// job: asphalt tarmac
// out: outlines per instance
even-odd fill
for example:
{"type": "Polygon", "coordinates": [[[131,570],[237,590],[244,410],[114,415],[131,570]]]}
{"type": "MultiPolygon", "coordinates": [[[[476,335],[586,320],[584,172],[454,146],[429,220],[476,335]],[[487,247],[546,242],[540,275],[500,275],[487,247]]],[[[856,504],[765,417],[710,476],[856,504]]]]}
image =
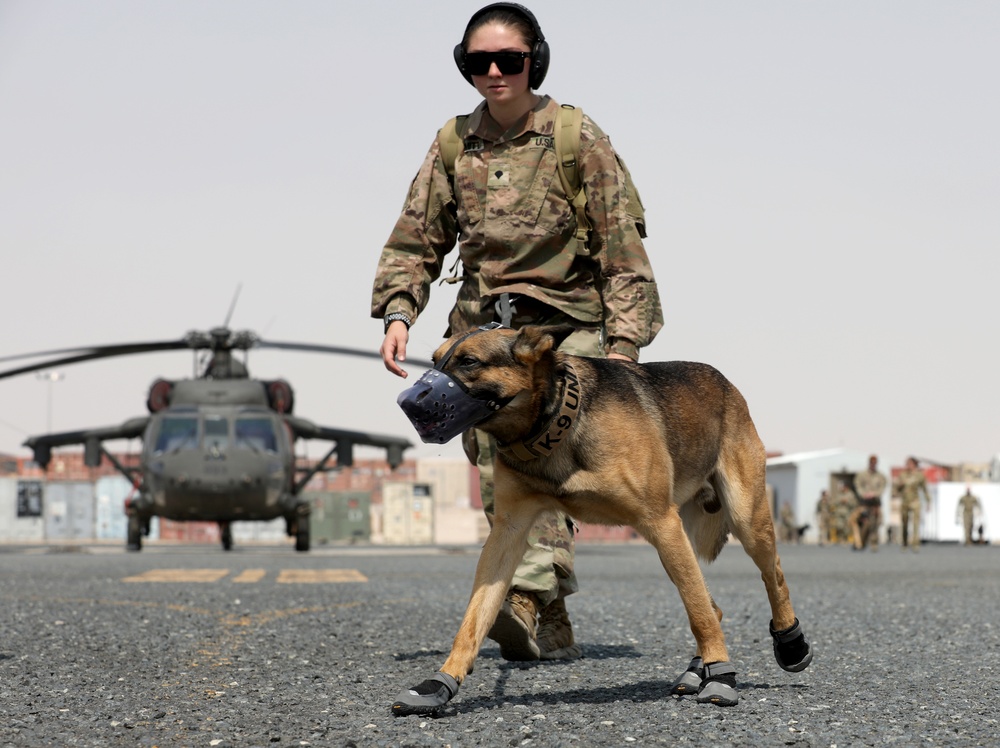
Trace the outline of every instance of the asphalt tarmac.
{"type": "Polygon", "coordinates": [[[397,692],[432,675],[444,660],[470,592],[478,549],[323,548],[301,555],[286,547],[244,546],[227,553],[212,547],[149,546],[137,555],[115,547],[0,548],[0,745],[5,746],[424,746],[916,746],[987,746],[1000,744],[999,548],[925,545],[918,554],[884,546],[877,554],[840,547],[779,547],[797,613],[816,653],[809,670],[793,675],[778,669],[771,652],[766,598],[757,571],[736,544],[705,570],[711,591],[726,614],[723,626],[738,674],[739,705],[727,709],[669,695],[670,683],[692,656],[693,642],[677,593],[647,545],[579,546],[576,564],[582,590],[567,601],[584,657],[576,661],[521,664],[502,661],[496,644],[486,641],[476,667],[454,700],[436,717],[392,717],[388,708],[397,692]]]}

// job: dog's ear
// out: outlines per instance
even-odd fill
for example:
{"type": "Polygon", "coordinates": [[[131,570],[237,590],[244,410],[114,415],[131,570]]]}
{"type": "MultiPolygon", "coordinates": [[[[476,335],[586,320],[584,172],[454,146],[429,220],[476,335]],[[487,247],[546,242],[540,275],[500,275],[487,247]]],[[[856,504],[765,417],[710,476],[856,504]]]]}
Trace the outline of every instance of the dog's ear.
{"type": "Polygon", "coordinates": [[[575,332],[575,328],[569,325],[542,326],[530,325],[520,329],[512,345],[512,351],[516,359],[526,363],[535,363],[548,353],[553,352],[560,346],[565,339],[575,332]]]}

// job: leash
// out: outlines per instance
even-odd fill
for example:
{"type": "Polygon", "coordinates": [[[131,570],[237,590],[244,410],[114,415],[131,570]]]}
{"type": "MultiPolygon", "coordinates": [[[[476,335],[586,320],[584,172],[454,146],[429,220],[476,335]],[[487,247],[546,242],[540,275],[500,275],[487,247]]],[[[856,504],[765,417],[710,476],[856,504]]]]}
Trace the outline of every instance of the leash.
{"type": "Polygon", "coordinates": [[[536,436],[507,445],[497,444],[497,450],[526,462],[542,457],[547,457],[554,451],[561,441],[569,435],[579,417],[581,401],[579,379],[574,369],[569,363],[564,363],[562,371],[563,378],[561,407],[549,422],[544,430],[536,436]]]}

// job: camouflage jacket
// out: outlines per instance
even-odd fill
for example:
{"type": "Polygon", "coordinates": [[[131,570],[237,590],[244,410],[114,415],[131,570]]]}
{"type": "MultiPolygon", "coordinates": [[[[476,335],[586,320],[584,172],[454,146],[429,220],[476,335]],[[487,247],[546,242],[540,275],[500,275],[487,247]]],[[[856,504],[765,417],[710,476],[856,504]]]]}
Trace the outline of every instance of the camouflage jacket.
{"type": "Polygon", "coordinates": [[[981,512],[981,504],[978,498],[970,493],[966,493],[959,499],[957,507],[956,517],[960,514],[964,517],[973,518],[976,512],[981,512]]]}
{"type": "Polygon", "coordinates": [[[898,494],[906,504],[911,504],[919,502],[919,494],[922,490],[926,503],[930,503],[930,499],[926,479],[923,473],[919,470],[913,470],[905,469],[896,476],[894,483],[894,492],[898,494]]]}
{"type": "Polygon", "coordinates": [[[607,136],[585,115],[581,135],[580,174],[587,191],[587,214],[593,228],[588,244],[577,240],[575,214],[558,176],[553,134],[558,103],[544,96],[537,106],[510,130],[503,132],[481,104],[468,119],[465,151],[456,158],[454,187],[442,162],[436,137],[410,188],[404,208],[381,255],[373,288],[371,315],[376,318],[400,311],[415,320],[428,301],[431,284],[440,276],[447,256],[458,239],[462,273],[454,280],[461,283],[446,335],[494,320],[493,303],[501,293],[524,294],[585,324],[603,326],[606,350],[638,358],[638,348],[648,344],[664,324],[655,279],[636,224],[627,216],[624,169],[607,136]]]}
{"type": "Polygon", "coordinates": [[[880,472],[867,469],[856,474],[854,480],[854,484],[860,497],[864,499],[881,498],[886,486],[886,477],[880,472]]]}

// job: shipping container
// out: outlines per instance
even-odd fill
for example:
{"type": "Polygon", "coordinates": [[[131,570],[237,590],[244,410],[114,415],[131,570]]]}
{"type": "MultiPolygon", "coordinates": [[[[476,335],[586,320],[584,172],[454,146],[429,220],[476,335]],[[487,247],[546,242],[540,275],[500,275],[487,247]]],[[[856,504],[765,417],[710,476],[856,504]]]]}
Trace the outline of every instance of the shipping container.
{"type": "Polygon", "coordinates": [[[371,538],[371,493],[364,491],[323,491],[305,493],[312,505],[310,521],[310,534],[312,544],[369,542],[371,538]]]}
{"type": "Polygon", "coordinates": [[[91,540],[95,537],[95,488],[93,483],[81,481],[68,481],[66,482],[48,482],[44,484],[43,491],[45,538],[47,542],[91,540]]]}
{"type": "Polygon", "coordinates": [[[383,513],[383,539],[386,544],[399,545],[428,545],[434,542],[434,505],[430,484],[407,481],[385,481],[383,485],[382,494],[384,508],[383,513]]]}
{"type": "Polygon", "coordinates": [[[2,477],[0,481],[0,541],[35,542],[42,542],[44,538],[43,481],[11,477],[2,477]]]}
{"type": "Polygon", "coordinates": [[[275,543],[285,541],[292,542],[287,534],[287,524],[283,516],[269,521],[243,521],[233,522],[231,526],[232,533],[235,544],[246,543],[275,543]]]}
{"type": "MultiPolygon", "coordinates": [[[[125,504],[128,499],[133,498],[136,492],[131,482],[122,475],[100,477],[95,483],[96,507],[96,522],[95,537],[100,540],[120,540],[124,545],[127,535],[127,517],[125,511],[125,504]]],[[[150,524],[150,533],[144,540],[156,540],[159,536],[159,518],[153,517],[150,524]]]]}

